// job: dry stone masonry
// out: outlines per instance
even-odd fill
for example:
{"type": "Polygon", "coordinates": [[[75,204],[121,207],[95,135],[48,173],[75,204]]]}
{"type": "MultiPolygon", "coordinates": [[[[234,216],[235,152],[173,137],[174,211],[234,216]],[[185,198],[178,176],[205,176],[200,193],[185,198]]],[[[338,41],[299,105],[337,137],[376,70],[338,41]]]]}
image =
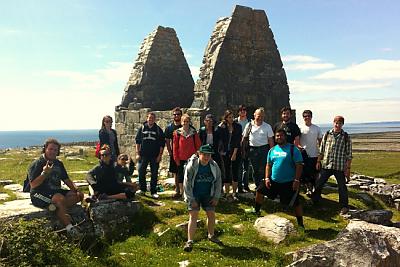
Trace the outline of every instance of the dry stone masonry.
{"type": "Polygon", "coordinates": [[[195,98],[191,107],[192,111],[198,109],[221,115],[227,108],[235,110],[240,104],[245,103],[253,110],[258,107],[266,107],[266,120],[270,123],[274,123],[279,120],[279,110],[284,106],[289,106],[289,89],[286,76],[277,46],[265,12],[261,10],[254,10],[248,7],[236,6],[231,17],[223,18],[218,20],[206,49],[203,59],[203,64],[200,70],[200,78],[196,83],[194,90],[195,98]]]}
{"type": "Polygon", "coordinates": [[[127,83],[121,105],[122,108],[138,109],[144,107],[154,110],[169,110],[177,106],[189,106],[193,99],[193,88],[194,82],[175,31],[173,28],[158,26],[148,37],[144,39],[130,77],[127,83]]]}

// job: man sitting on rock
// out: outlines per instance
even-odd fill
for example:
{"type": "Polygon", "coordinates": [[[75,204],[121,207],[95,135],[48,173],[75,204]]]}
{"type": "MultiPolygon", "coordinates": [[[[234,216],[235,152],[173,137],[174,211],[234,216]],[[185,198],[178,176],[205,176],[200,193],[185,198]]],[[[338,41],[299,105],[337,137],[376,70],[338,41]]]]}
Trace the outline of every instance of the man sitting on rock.
{"type": "Polygon", "coordinates": [[[58,218],[65,227],[66,231],[73,234],[77,232],[71,223],[71,218],[67,213],[67,209],[79,202],[83,200],[84,194],[78,190],[77,186],[71,181],[62,162],[57,159],[60,151],[60,143],[55,139],[46,139],[43,149],[43,154],[38,159],[33,162],[29,168],[28,175],[30,182],[30,196],[33,205],[40,208],[48,208],[55,211],[58,218]],[[61,189],[61,180],[68,186],[70,190],[61,189]]]}
{"type": "Polygon", "coordinates": [[[222,245],[222,242],[214,235],[215,217],[215,207],[217,204],[221,194],[222,183],[221,176],[221,172],[216,162],[210,158],[214,152],[210,144],[200,146],[199,152],[199,156],[194,155],[189,159],[185,169],[184,180],[184,187],[185,199],[188,204],[189,216],[190,216],[188,228],[188,240],[184,247],[184,251],[189,252],[193,249],[193,241],[197,225],[198,214],[201,206],[205,210],[207,215],[208,239],[212,242],[222,245]]]}
{"type": "Polygon", "coordinates": [[[278,129],[275,134],[275,142],[277,143],[268,153],[265,181],[257,188],[255,202],[255,209],[250,211],[259,215],[262,203],[265,195],[271,199],[275,199],[279,194],[280,198],[280,202],[285,205],[294,206],[294,209],[298,224],[300,227],[304,228],[303,219],[303,211],[298,199],[298,195],[300,184],[300,179],[302,172],[302,158],[301,153],[294,144],[287,143],[286,139],[287,135],[285,129],[278,129]]]}

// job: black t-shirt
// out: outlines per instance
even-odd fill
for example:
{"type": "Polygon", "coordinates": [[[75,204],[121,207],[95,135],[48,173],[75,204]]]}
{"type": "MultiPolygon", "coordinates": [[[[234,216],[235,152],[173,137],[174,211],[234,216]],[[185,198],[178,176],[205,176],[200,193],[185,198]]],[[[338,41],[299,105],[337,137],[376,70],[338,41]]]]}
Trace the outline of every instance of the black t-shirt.
{"type": "MultiPolygon", "coordinates": [[[[61,188],[61,180],[64,181],[70,178],[69,177],[64,166],[62,162],[57,159],[53,161],[53,165],[52,170],[47,176],[43,183],[37,187],[31,189],[31,192],[45,192],[57,190],[61,188]]],[[[40,175],[43,170],[43,167],[46,165],[47,161],[42,154],[38,159],[33,162],[29,168],[28,175],[30,181],[35,180],[40,175]]]]}
{"type": "Polygon", "coordinates": [[[154,123],[150,129],[146,121],[138,131],[136,135],[136,144],[141,144],[140,151],[140,155],[151,158],[153,157],[157,157],[160,151],[160,148],[165,146],[165,138],[164,133],[158,125],[154,123]]]}
{"type": "Polygon", "coordinates": [[[301,132],[297,124],[292,122],[285,123],[281,122],[279,122],[275,124],[273,129],[275,134],[278,129],[284,129],[287,135],[287,142],[293,144],[296,137],[301,135],[301,132]]]}
{"type": "Polygon", "coordinates": [[[183,126],[181,125],[175,125],[173,122],[169,124],[168,125],[165,129],[164,134],[166,139],[171,139],[172,141],[173,137],[173,132],[179,128],[183,126]]]}

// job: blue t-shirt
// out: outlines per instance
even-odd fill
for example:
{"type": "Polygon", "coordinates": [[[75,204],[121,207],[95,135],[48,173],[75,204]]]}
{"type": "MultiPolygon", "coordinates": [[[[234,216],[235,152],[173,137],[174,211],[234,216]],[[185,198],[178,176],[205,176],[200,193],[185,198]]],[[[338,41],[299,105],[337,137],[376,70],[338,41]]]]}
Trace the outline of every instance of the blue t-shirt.
{"type": "Polygon", "coordinates": [[[301,153],[295,146],[293,149],[293,160],[291,155],[290,148],[291,144],[287,143],[285,146],[281,147],[278,145],[275,146],[269,151],[267,161],[268,164],[272,165],[272,172],[271,179],[276,182],[281,183],[289,182],[294,180],[296,168],[295,167],[295,163],[302,163],[303,161],[301,153]]]}
{"type": "Polygon", "coordinates": [[[208,164],[204,166],[201,164],[199,164],[197,175],[196,175],[194,183],[193,194],[195,198],[209,197],[211,192],[211,188],[213,179],[213,176],[211,171],[210,164],[208,164]]]}

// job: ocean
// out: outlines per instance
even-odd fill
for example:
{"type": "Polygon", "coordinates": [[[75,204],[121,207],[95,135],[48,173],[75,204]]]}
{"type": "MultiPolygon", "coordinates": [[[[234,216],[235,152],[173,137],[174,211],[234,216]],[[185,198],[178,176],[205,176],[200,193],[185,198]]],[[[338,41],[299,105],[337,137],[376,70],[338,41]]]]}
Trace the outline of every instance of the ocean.
{"type": "MultiPolygon", "coordinates": [[[[17,148],[41,145],[43,144],[45,139],[52,137],[57,139],[62,143],[78,142],[85,141],[98,141],[98,129],[87,129],[85,130],[60,130],[38,131],[0,131],[0,149],[13,148],[17,148]]],[[[344,130],[350,134],[361,133],[388,132],[395,131],[400,131],[400,121],[395,121],[391,122],[383,122],[361,123],[349,123],[344,125],[344,130]]],[[[323,132],[325,132],[332,128],[332,124],[319,124],[323,132]]]]}

